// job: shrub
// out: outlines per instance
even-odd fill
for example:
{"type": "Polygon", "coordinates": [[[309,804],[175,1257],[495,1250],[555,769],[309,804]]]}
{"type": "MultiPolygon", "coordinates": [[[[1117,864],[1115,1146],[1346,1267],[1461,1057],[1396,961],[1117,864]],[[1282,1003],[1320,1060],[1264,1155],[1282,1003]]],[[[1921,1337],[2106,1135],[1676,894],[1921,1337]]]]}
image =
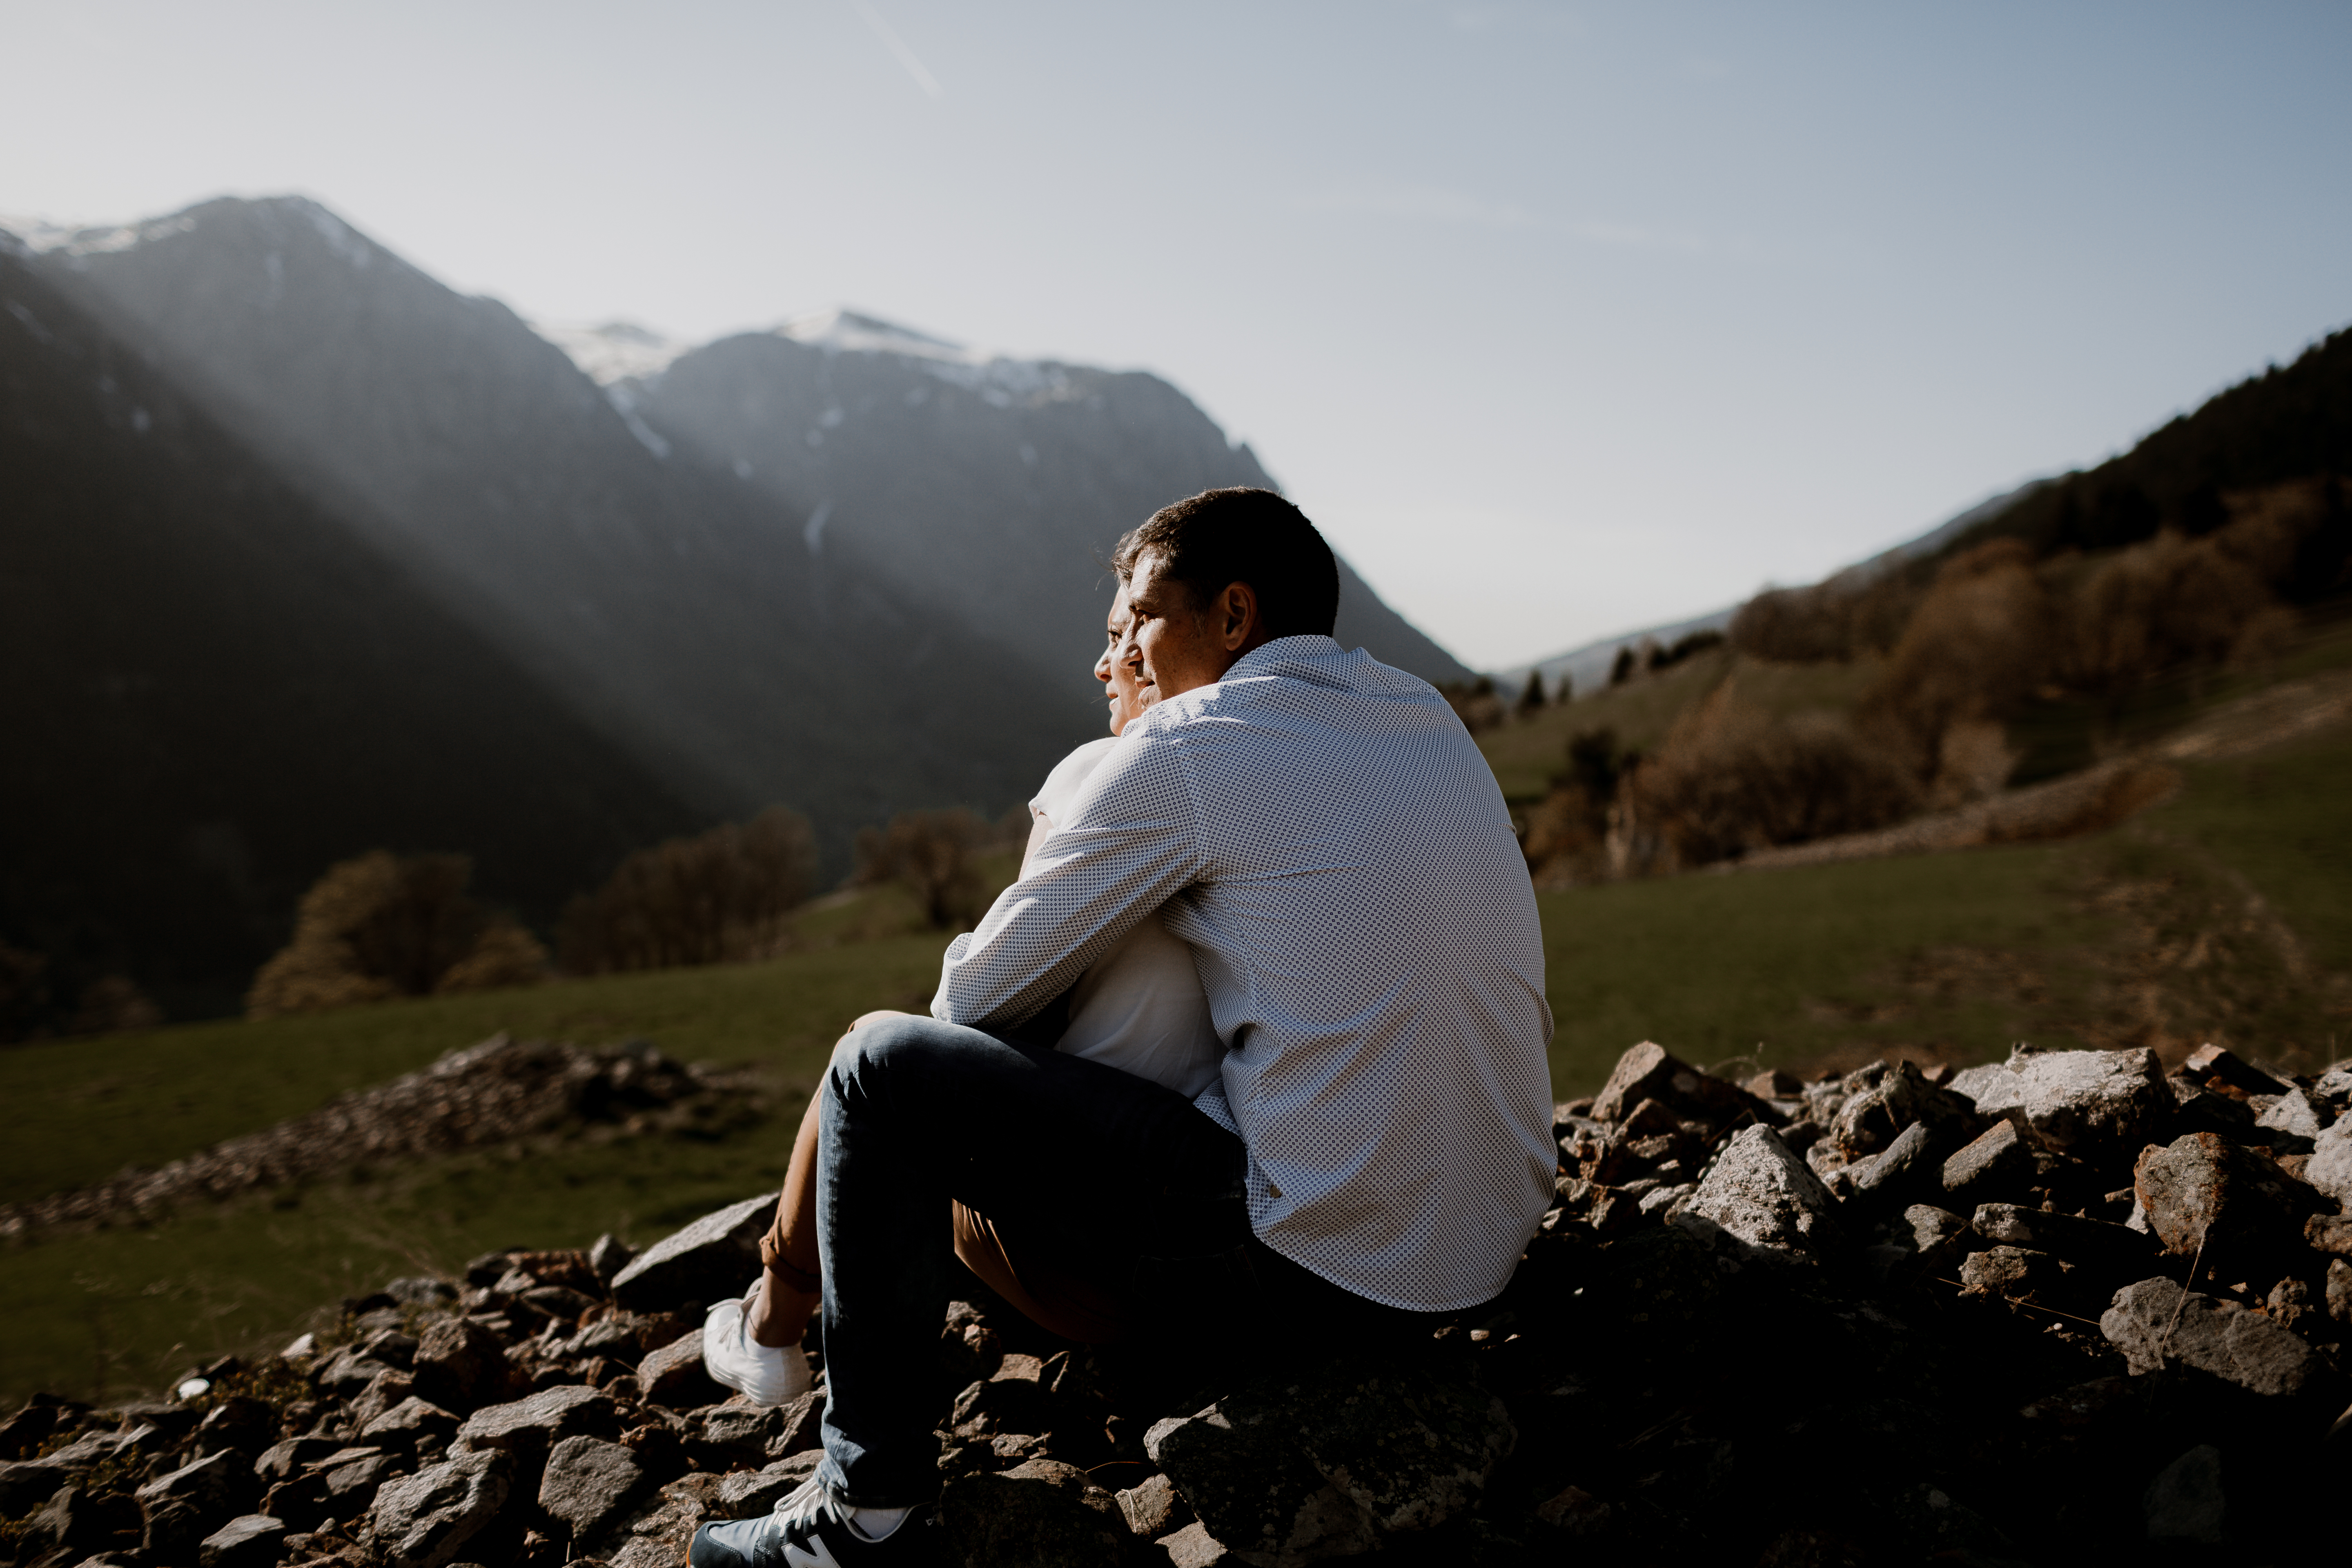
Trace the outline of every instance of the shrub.
{"type": "Polygon", "coordinates": [[[1919,785],[1903,766],[1833,715],[1810,712],[1779,720],[1741,705],[1728,682],[1677,720],[1657,752],[1630,772],[1621,792],[1622,871],[1666,871],[1737,857],[1750,850],[1882,826],[1913,812],[1920,802],[1919,785]]]}
{"type": "Polygon", "coordinates": [[[292,941],[260,968],[247,999],[247,1016],[257,1018],[323,1010],[394,997],[530,984],[544,976],[546,955],[540,944],[510,919],[487,910],[466,894],[471,862],[463,855],[433,854],[401,857],[381,849],[331,866],[299,902],[292,941]]]}
{"type": "Polygon", "coordinates": [[[1863,699],[1858,710],[1863,725],[1922,781],[1937,777],[1941,765],[1940,742],[1955,725],[1997,717],[2047,678],[2053,648],[2054,610],[2045,588],[2032,569],[2031,551],[2020,541],[2001,538],[1948,561],[1907,624],[1885,672],[1863,699]]]}
{"type": "Polygon", "coordinates": [[[783,939],[782,921],[809,893],[815,868],[814,839],[805,817],[776,805],[744,825],[726,824],[697,837],[671,839],[627,857],[602,888],[568,904],[559,925],[559,949],[565,970],[582,974],[746,961],[773,953],[783,939]]]}
{"type": "Polygon", "coordinates": [[[862,829],[856,839],[856,880],[866,883],[898,880],[913,892],[931,926],[941,929],[975,923],[987,906],[987,889],[972,857],[994,840],[990,825],[969,809],[902,812],[884,830],[862,829]]]}

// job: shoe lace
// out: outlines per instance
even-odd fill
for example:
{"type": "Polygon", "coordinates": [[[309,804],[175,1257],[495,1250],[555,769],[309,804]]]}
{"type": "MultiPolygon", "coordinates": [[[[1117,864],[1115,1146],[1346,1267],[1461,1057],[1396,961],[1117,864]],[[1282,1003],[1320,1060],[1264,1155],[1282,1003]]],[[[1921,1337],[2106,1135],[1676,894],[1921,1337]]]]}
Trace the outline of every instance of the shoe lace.
{"type": "Polygon", "coordinates": [[[840,1517],[838,1511],[818,1478],[813,1475],[798,1489],[777,1502],[772,1510],[776,1521],[788,1533],[803,1528],[812,1531],[819,1523],[840,1517]]]}

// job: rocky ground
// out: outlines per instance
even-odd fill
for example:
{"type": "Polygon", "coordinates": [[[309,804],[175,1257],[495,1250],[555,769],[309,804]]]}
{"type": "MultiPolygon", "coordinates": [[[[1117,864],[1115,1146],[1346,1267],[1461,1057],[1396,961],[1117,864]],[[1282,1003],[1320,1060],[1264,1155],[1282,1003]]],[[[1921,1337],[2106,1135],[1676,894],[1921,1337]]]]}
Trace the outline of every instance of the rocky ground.
{"type": "Polygon", "coordinates": [[[152,1211],[191,1197],[219,1197],[365,1163],[387,1163],[512,1141],[570,1125],[637,1120],[648,1125],[716,1124],[743,1116],[758,1089],[746,1080],[673,1060],[648,1044],[592,1050],[563,1043],[515,1040],[501,1033],[382,1086],[337,1097],[315,1111],[215,1145],[156,1169],[128,1169],[110,1181],[24,1203],[0,1205],[0,1237],[39,1229],[100,1223],[152,1211]]]}
{"type": "MultiPolygon", "coordinates": [[[[2352,1467],[2343,1343],[2352,1315],[2352,1070],[2289,1079],[2210,1047],[2168,1076],[2145,1051],[2032,1053],[1958,1073],[1878,1064],[1822,1082],[1717,1080],[1647,1044],[1628,1052],[1601,1096],[1559,1107],[1557,1199],[1507,1294],[1435,1334],[1423,1355],[1371,1363],[1203,1334],[1093,1351],[1047,1337],[973,1285],[946,1313],[939,1343],[942,1558],[980,1567],[1300,1563],[1368,1553],[1429,1563],[2054,1563],[2121,1557],[2215,1563],[2324,1562],[2344,1548],[2340,1504],[2352,1467]]],[[[725,1398],[699,1364],[699,1310],[751,1279],[769,1197],[723,1209],[634,1258],[609,1238],[589,1252],[505,1252],[476,1260],[462,1280],[398,1279],[272,1358],[203,1368],[168,1399],[103,1411],[41,1396],[0,1428],[0,1553],[21,1564],[674,1565],[698,1521],[763,1511],[816,1464],[822,1391],[780,1410],[725,1398]]]]}

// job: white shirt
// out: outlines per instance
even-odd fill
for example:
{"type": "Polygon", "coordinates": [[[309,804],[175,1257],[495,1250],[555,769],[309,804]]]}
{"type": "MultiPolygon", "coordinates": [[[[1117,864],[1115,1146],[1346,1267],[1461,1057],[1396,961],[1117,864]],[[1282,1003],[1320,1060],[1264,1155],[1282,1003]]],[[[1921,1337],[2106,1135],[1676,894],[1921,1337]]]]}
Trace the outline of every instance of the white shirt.
{"type": "MultiPolygon", "coordinates": [[[[1217,1082],[1223,1046],[1215,1030],[1191,948],[1169,933],[1156,911],[1140,921],[1077,981],[1070,992],[1068,1022],[1056,1047],[1153,1080],[1192,1100],[1217,1082]]],[[[1066,820],[1076,792],[1119,741],[1108,735],[1078,747],[1054,768],[1029,806],[1051,827],[1066,820]]]]}
{"type": "Polygon", "coordinates": [[[1320,637],[1291,637],[1253,651],[1217,683],[1163,701],[1130,724],[1083,785],[1023,877],[947,952],[933,1015],[980,1028],[1017,1026],[1068,987],[1152,912],[1192,951],[1224,1055],[1219,1083],[1195,1100],[1245,1142],[1251,1224],[1265,1244],[1318,1274],[1373,1301],[1419,1310],[1452,1310],[1487,1301],[1506,1285],[1549,1198],[1555,1163],[1545,1049],[1551,1032],[1538,917],[1528,876],[1492,773],[1444,699],[1426,683],[1320,637]]]}

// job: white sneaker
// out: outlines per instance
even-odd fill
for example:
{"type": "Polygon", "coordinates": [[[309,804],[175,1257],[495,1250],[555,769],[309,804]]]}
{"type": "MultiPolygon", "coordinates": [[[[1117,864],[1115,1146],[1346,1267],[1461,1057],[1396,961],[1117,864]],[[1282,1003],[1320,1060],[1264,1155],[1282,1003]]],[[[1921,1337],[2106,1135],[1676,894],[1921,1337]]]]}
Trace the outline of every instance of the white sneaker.
{"type": "Polygon", "coordinates": [[[811,1390],[814,1376],[803,1349],[798,1344],[783,1347],[762,1346],[751,1339],[748,1330],[749,1292],[745,1298],[723,1300],[709,1308],[703,1332],[704,1366],[710,1378],[763,1405],[782,1405],[811,1390]]]}

